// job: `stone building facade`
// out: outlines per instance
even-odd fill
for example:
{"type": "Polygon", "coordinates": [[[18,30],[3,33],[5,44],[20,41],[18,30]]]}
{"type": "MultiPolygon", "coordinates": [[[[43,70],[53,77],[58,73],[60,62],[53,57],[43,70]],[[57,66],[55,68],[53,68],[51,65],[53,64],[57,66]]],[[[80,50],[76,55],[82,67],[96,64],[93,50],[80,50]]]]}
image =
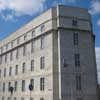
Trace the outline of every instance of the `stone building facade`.
{"type": "Polygon", "coordinates": [[[0,100],[97,100],[97,75],[96,64],[95,53],[94,46],[95,48],[94,36],[92,30],[91,16],[90,15],[86,9],[74,7],[70,7],[61,5],[58,6],[50,9],[34,19],[30,22],[27,24],[23,26],[18,30],[6,38],[1,41],[0,42],[0,100]],[[31,83],[33,87],[33,89],[30,93],[29,89],[29,84],[31,83]],[[12,94],[10,93],[9,88],[12,86],[14,90],[12,94]]]}

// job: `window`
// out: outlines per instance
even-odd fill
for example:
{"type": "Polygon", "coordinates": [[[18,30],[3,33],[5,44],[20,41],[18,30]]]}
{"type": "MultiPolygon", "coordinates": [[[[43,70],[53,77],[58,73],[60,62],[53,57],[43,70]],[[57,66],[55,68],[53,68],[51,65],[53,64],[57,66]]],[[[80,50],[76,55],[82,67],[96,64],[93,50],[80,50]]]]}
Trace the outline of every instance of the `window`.
{"type": "Polygon", "coordinates": [[[11,50],[10,55],[10,61],[12,61],[13,57],[12,59],[13,53],[11,50]]]}
{"type": "Polygon", "coordinates": [[[8,48],[8,44],[6,44],[6,51],[8,48]]]}
{"type": "Polygon", "coordinates": [[[5,83],[3,83],[3,92],[5,92],[5,83]]]}
{"type": "Polygon", "coordinates": [[[16,65],[15,70],[15,75],[19,74],[18,73],[18,65],[16,65]]]}
{"type": "Polygon", "coordinates": [[[68,66],[67,61],[64,57],[63,59],[63,67],[67,67],[68,66]]]}
{"type": "Polygon", "coordinates": [[[24,40],[26,40],[27,36],[27,34],[24,35],[24,40]]]}
{"type": "Polygon", "coordinates": [[[44,78],[40,78],[40,90],[43,91],[44,91],[44,86],[45,82],[44,84],[45,79],[44,78]]]}
{"type": "Polygon", "coordinates": [[[77,98],[77,100],[84,100],[81,98],[77,98]]]}
{"type": "Polygon", "coordinates": [[[10,67],[9,70],[9,76],[11,76],[12,72],[12,67],[10,67]]]}
{"type": "Polygon", "coordinates": [[[9,82],[8,85],[8,90],[9,92],[9,88],[11,87],[11,82],[9,82]]]}
{"type": "Polygon", "coordinates": [[[8,96],[8,100],[11,100],[10,96],[9,98],[8,96]]]}
{"type": "Polygon", "coordinates": [[[0,70],[0,79],[1,77],[1,68],[0,70]]]}
{"type": "Polygon", "coordinates": [[[4,100],[4,97],[2,97],[2,100],[4,100]]]}
{"type": "Polygon", "coordinates": [[[31,71],[34,71],[34,60],[31,60],[31,71]]]}
{"type": "Polygon", "coordinates": [[[19,48],[17,48],[16,51],[16,59],[18,59],[19,53],[19,48]]]}
{"type": "Polygon", "coordinates": [[[41,36],[41,42],[40,46],[41,44],[40,48],[43,49],[44,47],[44,36],[41,36]]]}
{"type": "Polygon", "coordinates": [[[45,27],[45,25],[43,23],[41,26],[41,32],[43,32],[45,27]]]}
{"type": "Polygon", "coordinates": [[[34,41],[32,39],[31,46],[31,53],[35,52],[34,51],[34,41]]]}
{"type": "Polygon", "coordinates": [[[40,97],[40,100],[44,100],[43,96],[41,99],[40,97]]]}
{"type": "Polygon", "coordinates": [[[72,23],[73,26],[77,26],[77,18],[73,18],[72,23]]]}
{"type": "Polygon", "coordinates": [[[25,80],[22,80],[22,92],[25,91],[25,80]]]}
{"type": "Polygon", "coordinates": [[[15,81],[15,91],[17,91],[17,81],[15,81]]]}
{"type": "Polygon", "coordinates": [[[5,64],[7,61],[7,54],[5,54],[5,64]]]}
{"type": "Polygon", "coordinates": [[[78,43],[78,34],[79,33],[75,32],[73,37],[74,39],[73,38],[74,42],[74,46],[75,44],[77,47],[78,43]]]}
{"type": "Polygon", "coordinates": [[[32,96],[31,98],[30,96],[30,100],[33,100],[32,96]]]}
{"type": "Polygon", "coordinates": [[[24,97],[21,97],[21,100],[24,100],[24,97]]]}
{"type": "Polygon", "coordinates": [[[6,77],[6,68],[4,68],[4,77],[6,77]]]}
{"type": "Polygon", "coordinates": [[[40,69],[44,69],[45,65],[45,57],[41,57],[40,60],[40,69]]]}
{"type": "Polygon", "coordinates": [[[33,30],[32,33],[32,37],[36,36],[35,35],[35,30],[33,30]]]}
{"type": "Polygon", "coordinates": [[[16,96],[15,98],[14,96],[14,100],[17,100],[16,96]]]}
{"type": "Polygon", "coordinates": [[[0,56],[0,64],[2,64],[2,56],[0,56]]]}
{"type": "Polygon", "coordinates": [[[23,63],[22,68],[22,73],[25,73],[25,63],[23,63]]]}
{"type": "Polygon", "coordinates": [[[81,90],[81,75],[79,74],[80,75],[76,75],[76,90],[81,90]]]}
{"type": "Polygon", "coordinates": [[[24,45],[23,48],[23,56],[27,55],[26,54],[26,45],[24,45]]]}
{"type": "Polygon", "coordinates": [[[11,43],[11,47],[13,48],[13,40],[11,43]]]}
{"type": "Polygon", "coordinates": [[[79,54],[75,54],[75,66],[78,67],[80,66],[80,55],[79,54]]]}
{"type": "Polygon", "coordinates": [[[20,38],[17,38],[17,44],[19,44],[20,38]]]}
{"type": "Polygon", "coordinates": [[[31,79],[30,82],[31,85],[32,83],[33,89],[34,91],[34,79],[31,79]]]}

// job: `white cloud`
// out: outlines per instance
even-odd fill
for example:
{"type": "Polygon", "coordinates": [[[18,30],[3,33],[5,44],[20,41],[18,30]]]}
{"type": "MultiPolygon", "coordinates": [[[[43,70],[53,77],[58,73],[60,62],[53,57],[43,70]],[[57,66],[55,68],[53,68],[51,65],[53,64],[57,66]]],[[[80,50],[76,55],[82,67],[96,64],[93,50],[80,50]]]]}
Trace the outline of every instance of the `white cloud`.
{"type": "Polygon", "coordinates": [[[11,14],[8,14],[7,18],[8,20],[10,17],[10,20],[13,15],[18,16],[26,15],[30,15],[30,16],[37,13],[38,12],[39,12],[43,11],[44,7],[44,2],[47,0],[0,0],[0,13],[3,13],[5,11],[10,11],[14,13],[10,15],[11,14]]]}
{"type": "Polygon", "coordinates": [[[92,15],[94,15],[100,13],[100,1],[98,0],[93,1],[91,3],[91,7],[89,11],[92,15]]]}
{"type": "Polygon", "coordinates": [[[98,80],[100,84],[100,47],[97,47],[95,48],[96,52],[96,60],[97,64],[98,76],[98,80]]]}
{"type": "Polygon", "coordinates": [[[100,26],[100,18],[97,22],[97,25],[100,26]]]}

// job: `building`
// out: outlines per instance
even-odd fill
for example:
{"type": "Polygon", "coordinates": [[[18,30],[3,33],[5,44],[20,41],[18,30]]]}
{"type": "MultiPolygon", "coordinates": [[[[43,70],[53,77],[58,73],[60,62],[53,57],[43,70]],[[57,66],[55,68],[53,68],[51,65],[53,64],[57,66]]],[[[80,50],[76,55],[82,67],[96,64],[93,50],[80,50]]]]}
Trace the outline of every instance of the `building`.
{"type": "Polygon", "coordinates": [[[50,9],[39,16],[6,38],[0,42],[0,100],[56,100],[97,100],[97,93],[98,95],[97,86],[97,72],[96,68],[95,49],[94,51],[95,44],[94,37],[92,29],[91,17],[87,10],[82,8],[63,6],[64,5],[60,5],[58,6],[50,9]],[[29,84],[31,83],[33,87],[33,89],[30,93],[29,89],[29,84]],[[12,94],[10,93],[9,88],[13,87],[14,90],[12,94]]]}

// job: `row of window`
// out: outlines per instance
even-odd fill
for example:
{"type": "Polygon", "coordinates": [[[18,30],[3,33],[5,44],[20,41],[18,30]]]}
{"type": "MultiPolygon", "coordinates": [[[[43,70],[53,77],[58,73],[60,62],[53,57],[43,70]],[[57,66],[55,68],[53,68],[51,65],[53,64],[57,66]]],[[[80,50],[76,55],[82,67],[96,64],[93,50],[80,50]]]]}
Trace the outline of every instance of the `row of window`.
{"type": "MultiPolygon", "coordinates": [[[[6,52],[8,50],[9,45],[11,45],[11,48],[13,48],[14,47],[14,42],[15,42],[15,40],[13,40],[12,42],[5,45],[4,47],[2,47],[0,49],[1,50],[1,55],[3,53],[4,47],[6,48],[6,52]]],[[[45,25],[44,24],[40,25],[40,30],[42,32],[45,30],[45,25]]],[[[31,36],[33,38],[35,36],[35,29],[31,31],[31,36]]],[[[23,36],[23,40],[26,41],[28,36],[27,35],[28,33],[26,33],[23,36]]],[[[19,37],[16,40],[18,46],[20,44],[20,39],[21,37],[19,37]]],[[[30,32],[29,33],[30,33],[30,32]]]]}
{"type": "MultiPolygon", "coordinates": [[[[12,97],[8,97],[6,100],[11,100],[12,97]]],[[[13,100],[19,100],[17,97],[14,97],[13,100]]],[[[24,100],[26,99],[23,97],[22,96],[20,100],[24,100]]],[[[29,97],[31,98],[28,100],[34,100],[33,97],[29,97]]],[[[44,100],[43,96],[42,98],[41,96],[40,100],[44,100]]],[[[5,100],[5,98],[3,95],[2,100],[5,100]]]]}
{"type": "MultiPolygon", "coordinates": [[[[44,69],[45,67],[45,57],[43,56],[41,57],[40,58],[40,69],[44,69]]],[[[22,73],[25,73],[26,71],[26,66],[27,68],[25,61],[22,65],[22,73]]],[[[32,71],[34,71],[34,60],[31,60],[31,62],[30,66],[31,64],[30,69],[32,71]]],[[[20,66],[16,65],[15,68],[15,75],[17,75],[19,71],[18,72],[18,67],[20,66]]],[[[9,67],[9,76],[13,75],[12,74],[12,67],[9,67]]],[[[7,69],[8,68],[4,68],[4,72],[3,76],[6,77],[7,69]]],[[[3,77],[1,76],[2,70],[0,70],[0,71],[0,77],[3,77]]]]}
{"type": "MultiPolygon", "coordinates": [[[[13,59],[13,57],[14,53],[16,53],[16,59],[18,59],[20,55],[19,56],[20,48],[20,47],[16,49],[16,52],[12,53],[14,52],[12,51],[10,51],[10,58],[9,58],[11,62],[13,59]]],[[[2,60],[3,60],[3,57],[4,57],[5,64],[8,60],[8,53],[7,53],[3,56],[0,56],[0,64],[2,64],[2,61],[4,63],[2,60]]],[[[44,36],[41,36],[40,43],[40,49],[43,49],[44,47],[44,36]]],[[[28,47],[27,49],[27,44],[24,44],[23,47],[23,53],[22,53],[24,57],[26,55],[27,51],[28,47]]],[[[31,44],[31,53],[35,52],[34,51],[34,41],[32,41],[31,44]]]]}
{"type": "MultiPolygon", "coordinates": [[[[14,92],[17,92],[18,88],[18,81],[15,81],[14,84],[14,86],[11,85],[11,82],[8,83],[8,93],[11,86],[12,88],[13,86],[14,92]]],[[[42,77],[40,79],[40,91],[44,91],[45,89],[45,79],[46,78],[42,77]]],[[[22,92],[25,92],[26,90],[25,86],[26,86],[25,80],[22,80],[22,84],[21,89],[22,92]]],[[[31,78],[30,83],[32,86],[32,92],[34,89],[34,79],[32,79],[31,78]]],[[[3,83],[3,86],[2,91],[5,92],[6,90],[5,86],[6,88],[6,83],[3,83]]]]}

